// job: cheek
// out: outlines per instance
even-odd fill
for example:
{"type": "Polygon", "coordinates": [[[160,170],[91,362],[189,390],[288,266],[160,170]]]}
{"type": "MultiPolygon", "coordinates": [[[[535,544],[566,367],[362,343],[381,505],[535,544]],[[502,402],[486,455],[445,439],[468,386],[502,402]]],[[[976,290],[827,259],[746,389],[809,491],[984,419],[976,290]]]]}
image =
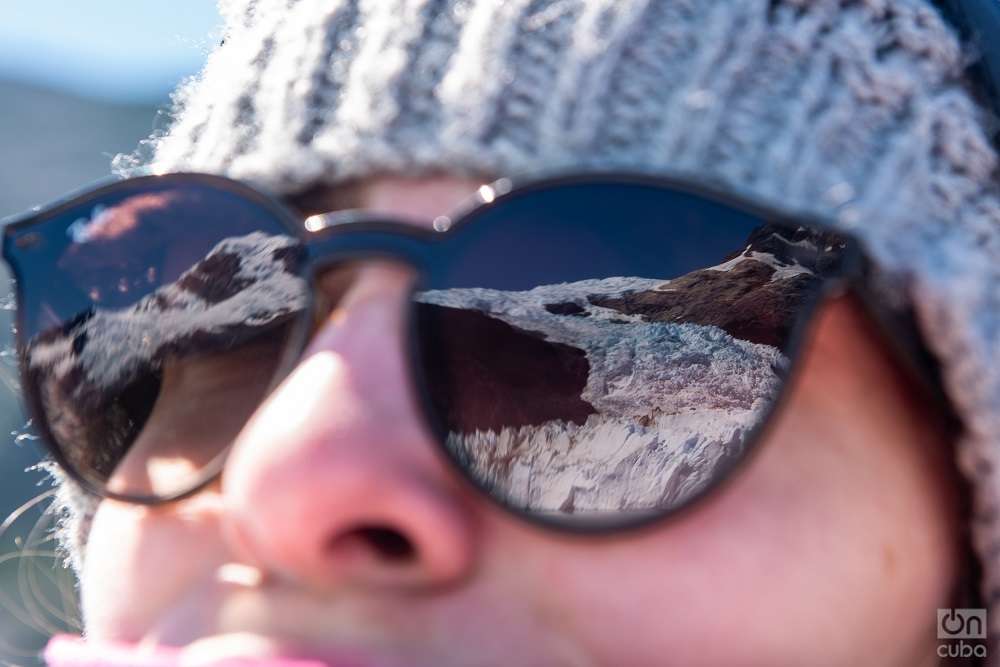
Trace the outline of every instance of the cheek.
{"type": "Polygon", "coordinates": [[[934,609],[945,602],[952,570],[945,517],[935,506],[934,490],[925,486],[913,462],[893,449],[830,423],[819,429],[807,410],[799,410],[804,422],[786,421],[773,432],[743,469],[703,504],[667,522],[625,539],[595,543],[568,539],[553,546],[534,565],[538,586],[551,594],[540,602],[577,636],[586,638],[594,653],[610,664],[647,664],[668,654],[679,664],[740,664],[749,655],[759,664],[861,664],[878,654],[895,664],[886,651],[897,651],[901,665],[933,631],[934,609]],[[620,642],[624,628],[634,641],[620,642]]]}
{"type": "Polygon", "coordinates": [[[176,505],[170,512],[103,501],[94,518],[88,543],[87,560],[80,578],[81,604],[87,636],[95,640],[140,641],[158,617],[183,591],[196,590],[200,582],[229,560],[219,533],[218,510],[210,507],[219,497],[215,494],[203,494],[176,505]]]}

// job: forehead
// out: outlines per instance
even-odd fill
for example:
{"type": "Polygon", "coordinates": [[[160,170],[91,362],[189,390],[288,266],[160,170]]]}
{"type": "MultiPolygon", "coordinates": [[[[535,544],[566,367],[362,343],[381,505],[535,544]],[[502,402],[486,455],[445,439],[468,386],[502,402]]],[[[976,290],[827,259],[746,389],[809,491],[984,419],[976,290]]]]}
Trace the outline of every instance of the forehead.
{"type": "Polygon", "coordinates": [[[423,226],[430,226],[436,217],[449,213],[472,196],[489,179],[446,176],[408,177],[394,176],[378,176],[343,184],[319,187],[301,196],[292,198],[291,203],[304,214],[308,215],[346,209],[361,209],[382,214],[423,226]]]}

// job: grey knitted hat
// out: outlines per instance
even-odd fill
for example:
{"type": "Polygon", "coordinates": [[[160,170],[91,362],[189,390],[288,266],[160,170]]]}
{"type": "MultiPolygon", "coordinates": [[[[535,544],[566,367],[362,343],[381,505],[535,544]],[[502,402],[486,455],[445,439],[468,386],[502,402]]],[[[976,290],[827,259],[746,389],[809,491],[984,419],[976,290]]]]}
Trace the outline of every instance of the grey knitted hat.
{"type": "MultiPolygon", "coordinates": [[[[996,637],[1000,633],[1000,196],[993,178],[998,158],[987,137],[987,116],[973,101],[962,74],[967,58],[952,30],[925,0],[222,0],[226,40],[176,96],[176,120],[166,134],[147,141],[144,155],[119,158],[117,166],[124,174],[149,163],[157,170],[194,170],[227,174],[281,194],[377,173],[441,172],[480,175],[539,175],[568,170],[613,169],[693,175],[789,211],[809,212],[860,235],[879,263],[892,295],[912,303],[930,346],[943,362],[946,387],[967,427],[959,446],[960,467],[975,489],[974,543],[984,565],[983,591],[996,637]]],[[[69,485],[62,486],[62,538],[79,568],[94,502],[69,485]]]]}

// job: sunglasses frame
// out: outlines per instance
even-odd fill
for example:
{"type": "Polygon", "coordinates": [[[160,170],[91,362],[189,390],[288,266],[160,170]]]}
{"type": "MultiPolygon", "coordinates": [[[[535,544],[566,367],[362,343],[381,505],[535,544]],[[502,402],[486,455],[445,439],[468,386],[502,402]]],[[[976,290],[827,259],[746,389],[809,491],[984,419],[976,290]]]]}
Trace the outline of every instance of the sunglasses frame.
{"type": "Polygon", "coordinates": [[[175,173],[116,180],[69,195],[53,204],[6,221],[2,238],[2,254],[14,276],[17,304],[17,345],[23,398],[43,447],[69,477],[94,496],[143,505],[159,505],[178,501],[198,493],[220,475],[233,443],[228,444],[205,468],[189,489],[167,496],[133,496],[112,492],[71,465],[50,429],[38,387],[29,381],[25,319],[25,290],[16,261],[18,246],[29,242],[36,227],[77,206],[133,187],[140,192],[145,185],[192,184],[224,190],[263,207],[290,235],[302,241],[307,255],[300,276],[309,283],[307,307],[297,316],[267,397],[298,363],[312,333],[317,276],[334,264],[377,259],[397,260],[415,269],[418,275],[410,295],[420,290],[425,268],[434,262],[447,261],[447,241],[484,214],[511,200],[542,190],[570,185],[611,184],[652,187],[711,201],[756,217],[762,223],[793,229],[804,226],[841,235],[846,243],[840,272],[824,279],[823,285],[804,303],[791,329],[787,353],[789,367],[785,381],[758,424],[749,431],[739,459],[676,507],[637,513],[631,517],[569,521],[530,512],[499,497],[457,459],[446,443],[447,430],[434,407],[420,357],[414,302],[410,297],[404,333],[411,395],[416,399],[421,416],[448,463],[493,504],[533,524],[572,533],[604,533],[641,527],[683,514],[742,469],[784,405],[800,370],[798,361],[819,307],[831,298],[851,293],[858,297],[894,357],[925,394],[939,406],[948,423],[958,424],[955,412],[941,386],[939,365],[922,343],[911,313],[890,308],[877,297],[869,283],[873,268],[857,238],[813,217],[785,215],[754,201],[711,186],[677,178],[633,173],[610,172],[561,175],[516,185],[507,177],[482,188],[446,218],[450,224],[441,232],[361,210],[345,210],[311,216],[299,215],[280,199],[240,181],[210,174],[175,173]]]}

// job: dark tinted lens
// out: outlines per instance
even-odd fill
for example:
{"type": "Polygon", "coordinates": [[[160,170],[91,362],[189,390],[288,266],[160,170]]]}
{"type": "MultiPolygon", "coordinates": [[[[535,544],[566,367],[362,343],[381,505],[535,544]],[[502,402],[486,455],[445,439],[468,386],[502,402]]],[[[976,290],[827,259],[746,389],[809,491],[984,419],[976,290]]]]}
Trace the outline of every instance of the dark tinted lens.
{"type": "Polygon", "coordinates": [[[629,520],[679,507],[707,489],[744,455],[748,436],[762,422],[782,388],[788,370],[793,332],[816,296],[824,275],[834,271],[843,253],[844,241],[829,233],[770,225],[755,217],[702,199],[642,185],[593,184],[558,187],[510,198],[455,231],[446,243],[449,259],[434,270],[425,289],[415,295],[420,346],[418,356],[430,399],[451,454],[503,503],[543,516],[577,522],[629,520]]]}
{"type": "Polygon", "coordinates": [[[77,205],[9,238],[8,253],[21,278],[22,348],[27,376],[53,437],[68,462],[87,478],[120,494],[169,496],[184,492],[200,481],[205,468],[225,450],[264,395],[274,373],[292,319],[305,305],[306,287],[298,272],[304,249],[267,207],[233,191],[187,180],[126,183],[122,188],[77,205]]]}

